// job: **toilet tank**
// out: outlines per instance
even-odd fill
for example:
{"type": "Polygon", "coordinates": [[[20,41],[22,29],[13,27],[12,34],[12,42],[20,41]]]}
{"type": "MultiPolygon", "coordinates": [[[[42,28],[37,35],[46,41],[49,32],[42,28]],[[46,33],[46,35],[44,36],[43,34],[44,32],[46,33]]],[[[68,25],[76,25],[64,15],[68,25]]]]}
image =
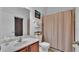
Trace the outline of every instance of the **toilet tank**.
{"type": "Polygon", "coordinates": [[[36,38],[39,39],[39,43],[43,42],[42,41],[42,35],[40,34],[41,35],[36,35],[36,38]]]}

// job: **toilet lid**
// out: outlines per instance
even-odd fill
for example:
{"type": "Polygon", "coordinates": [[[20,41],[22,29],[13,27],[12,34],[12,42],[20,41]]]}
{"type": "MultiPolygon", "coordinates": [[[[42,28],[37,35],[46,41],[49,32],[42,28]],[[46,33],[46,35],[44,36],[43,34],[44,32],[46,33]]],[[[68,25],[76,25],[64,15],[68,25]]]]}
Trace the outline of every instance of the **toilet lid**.
{"type": "Polygon", "coordinates": [[[43,43],[39,43],[39,45],[44,46],[49,46],[50,44],[46,42],[41,42],[43,43]]]}

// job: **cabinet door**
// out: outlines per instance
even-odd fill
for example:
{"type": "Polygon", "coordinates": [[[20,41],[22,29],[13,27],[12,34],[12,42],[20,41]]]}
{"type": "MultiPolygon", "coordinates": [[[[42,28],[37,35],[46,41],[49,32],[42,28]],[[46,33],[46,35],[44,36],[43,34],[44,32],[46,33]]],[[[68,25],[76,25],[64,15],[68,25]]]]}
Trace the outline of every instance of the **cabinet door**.
{"type": "Polygon", "coordinates": [[[29,52],[29,48],[28,47],[24,47],[26,48],[23,48],[15,52],[29,52]]]}
{"type": "Polygon", "coordinates": [[[23,49],[19,52],[26,52],[26,49],[23,49]]]}
{"type": "Polygon", "coordinates": [[[28,52],[29,51],[28,47],[26,47],[19,52],[28,52]]]}
{"type": "Polygon", "coordinates": [[[39,52],[39,42],[37,42],[29,46],[30,52],[39,52]]]}

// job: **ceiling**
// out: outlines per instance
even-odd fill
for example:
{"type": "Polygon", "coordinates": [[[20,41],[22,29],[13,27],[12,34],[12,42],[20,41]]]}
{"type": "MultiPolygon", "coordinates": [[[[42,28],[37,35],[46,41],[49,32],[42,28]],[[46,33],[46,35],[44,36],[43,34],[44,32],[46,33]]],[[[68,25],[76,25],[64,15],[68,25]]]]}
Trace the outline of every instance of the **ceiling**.
{"type": "Polygon", "coordinates": [[[43,16],[44,15],[48,15],[54,13],[65,11],[70,10],[75,8],[73,7],[31,7],[29,8],[35,9],[41,12],[43,16]]]}

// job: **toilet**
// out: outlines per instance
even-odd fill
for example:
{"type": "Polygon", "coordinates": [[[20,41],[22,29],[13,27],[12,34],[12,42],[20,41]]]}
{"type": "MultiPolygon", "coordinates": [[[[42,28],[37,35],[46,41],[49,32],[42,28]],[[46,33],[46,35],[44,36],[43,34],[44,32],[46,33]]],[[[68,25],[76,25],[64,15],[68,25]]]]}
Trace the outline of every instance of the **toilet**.
{"type": "Polygon", "coordinates": [[[50,46],[50,44],[46,42],[42,42],[40,43],[39,44],[39,51],[42,52],[48,52],[48,50],[50,46]]]}
{"type": "Polygon", "coordinates": [[[40,35],[37,37],[39,40],[39,52],[48,52],[49,47],[50,49],[50,44],[47,42],[42,42],[42,35],[40,35]]]}

